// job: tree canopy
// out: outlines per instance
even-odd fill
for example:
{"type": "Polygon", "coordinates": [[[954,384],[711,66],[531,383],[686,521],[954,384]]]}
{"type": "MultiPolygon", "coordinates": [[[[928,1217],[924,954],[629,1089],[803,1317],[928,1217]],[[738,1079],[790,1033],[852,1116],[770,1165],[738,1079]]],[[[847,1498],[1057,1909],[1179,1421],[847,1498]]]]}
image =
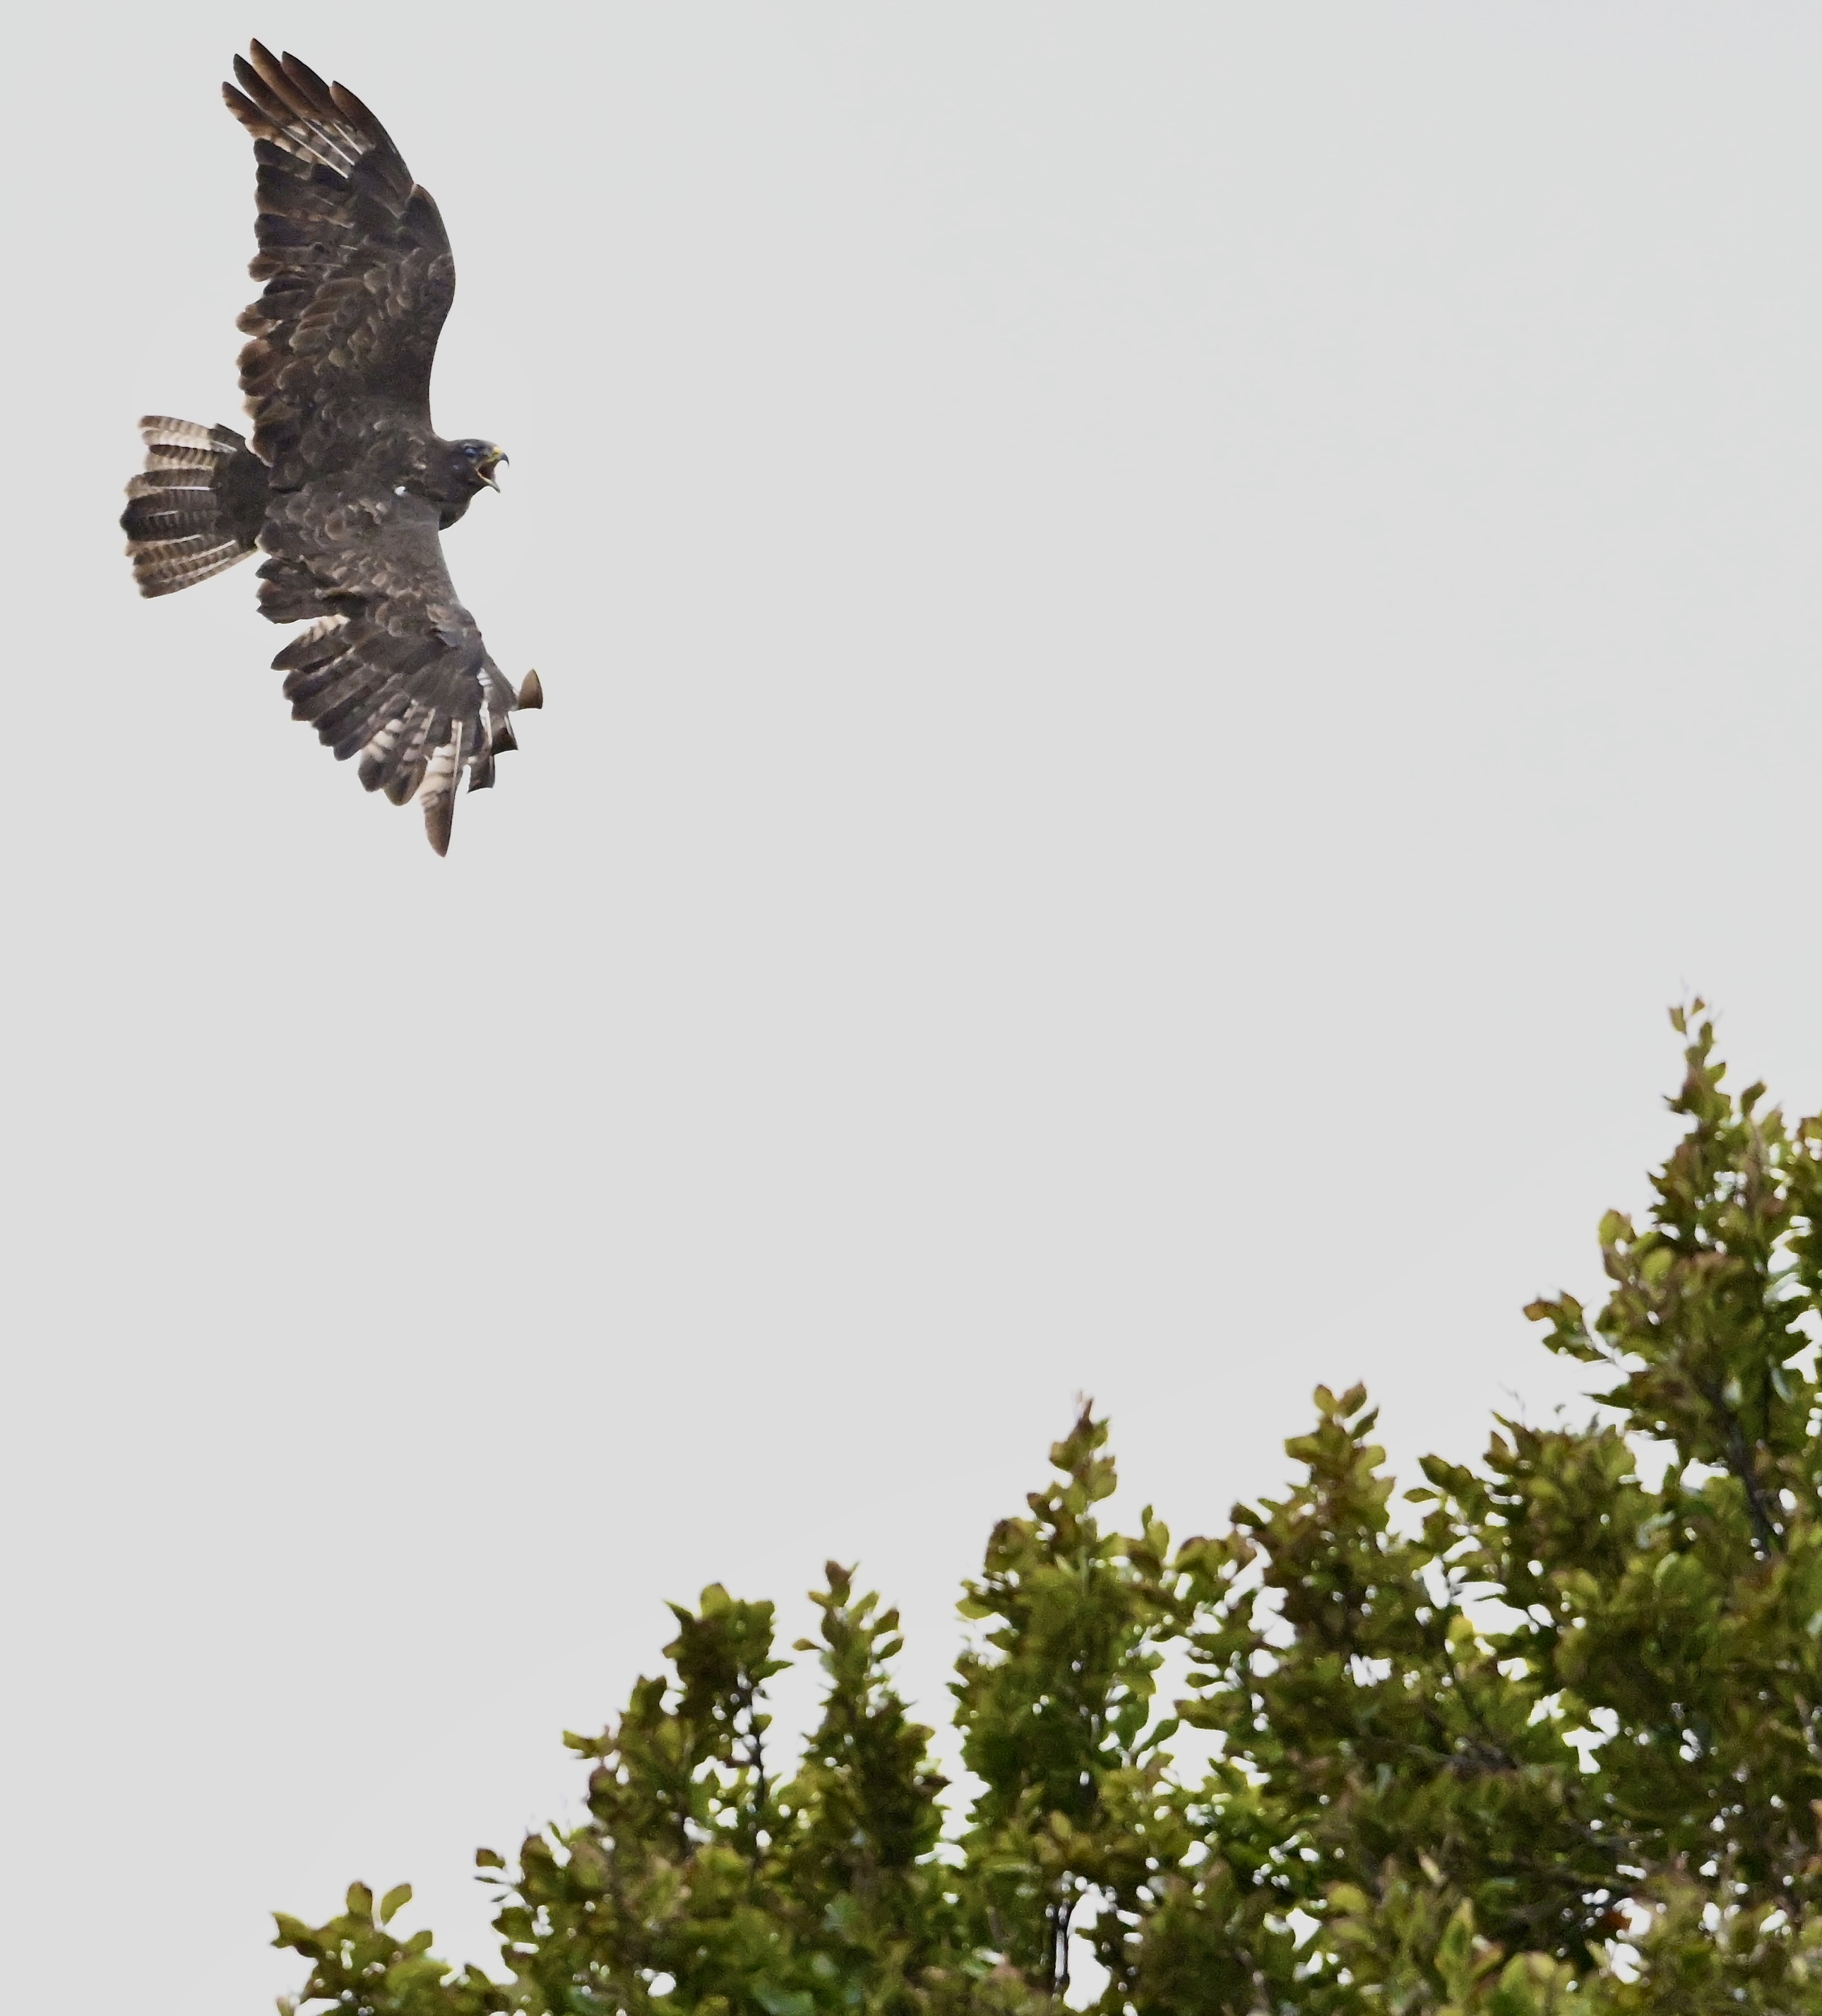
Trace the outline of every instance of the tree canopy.
{"type": "Polygon", "coordinates": [[[1296,1472],[1281,1498],[1234,1507],[1227,1532],[1177,1542],[1148,1508],[1128,1533],[1101,1522],[1116,1479],[1105,1422],[1085,1407],[1022,1516],[1000,1522],[960,1607],[973,1625],[951,1689],[965,1780],[947,1787],[892,1681],[898,1617],[833,1563],[819,1605],[822,1719],[787,1761],[769,1745],[765,1683],[778,1669],[772,1606],[712,1588],[677,1616],[666,1664],[600,1735],[566,1738],[588,1773],[588,1820],[476,1858],[498,1892],[501,1978],[439,1961],[429,1934],[393,1929],[410,1892],[350,1889],[342,1914],[318,1927],[281,1917],[278,1939],[309,1964],[300,2005],[359,2016],[1035,2016],[1067,2006],[1142,2016],[1748,2011],[1822,2012],[1822,1118],[1788,1125],[1756,1085],[1732,1095],[1700,1003],[1673,1018],[1686,1042],[1682,1140],[1658,1173],[1645,1223],[1610,1212],[1599,1228],[1609,1293],[1594,1316],[1566,1294],[1531,1306],[1548,1348],[1599,1369],[1595,1420],[1543,1428],[1500,1417],[1478,1462],[1425,1458],[1421,1484],[1399,1493],[1364,1388],[1317,1391],[1314,1425],[1286,1444],[1296,1472]],[[1166,1665],[1189,1674],[1179,1699],[1160,1697],[1166,1665]]]}

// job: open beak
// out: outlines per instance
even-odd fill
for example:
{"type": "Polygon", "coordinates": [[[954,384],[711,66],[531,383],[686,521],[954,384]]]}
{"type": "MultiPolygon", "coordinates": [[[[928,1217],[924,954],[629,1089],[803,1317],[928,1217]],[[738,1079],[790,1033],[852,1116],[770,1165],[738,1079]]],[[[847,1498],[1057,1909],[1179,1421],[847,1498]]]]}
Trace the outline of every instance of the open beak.
{"type": "Polygon", "coordinates": [[[476,465],[477,473],[487,484],[498,491],[499,487],[494,473],[501,465],[509,465],[509,459],[502,453],[495,451],[476,465]]]}

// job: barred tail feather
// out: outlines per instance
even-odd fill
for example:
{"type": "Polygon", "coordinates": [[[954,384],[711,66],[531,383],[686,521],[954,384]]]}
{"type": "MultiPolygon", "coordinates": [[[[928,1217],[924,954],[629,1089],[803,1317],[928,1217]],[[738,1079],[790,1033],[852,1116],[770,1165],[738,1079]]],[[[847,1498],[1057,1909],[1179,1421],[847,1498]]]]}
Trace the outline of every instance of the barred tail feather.
{"type": "Polygon", "coordinates": [[[139,423],[147,448],[146,466],[128,485],[129,503],[120,520],[139,592],[149,597],[171,593],[226,570],[254,549],[264,513],[268,469],[235,430],[153,416],[139,423]]]}

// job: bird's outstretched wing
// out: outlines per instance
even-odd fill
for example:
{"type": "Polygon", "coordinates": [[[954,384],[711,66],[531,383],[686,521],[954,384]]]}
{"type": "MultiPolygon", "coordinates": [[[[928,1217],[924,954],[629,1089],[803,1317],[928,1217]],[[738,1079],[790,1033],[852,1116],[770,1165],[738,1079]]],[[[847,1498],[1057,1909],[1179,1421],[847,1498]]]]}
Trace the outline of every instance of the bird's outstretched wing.
{"type": "Polygon", "coordinates": [[[448,845],[455,792],[465,769],[472,790],[491,785],[495,754],[516,746],[509,715],[512,708],[542,704],[534,674],[517,694],[487,653],[475,620],[458,599],[442,556],[437,507],[411,493],[350,496],[340,484],[325,481],[271,497],[261,542],[270,556],[261,565],[262,611],[274,621],[312,623],[275,658],[295,718],[311,722],[340,760],[358,755],[362,784],[401,805],[418,797],[432,845],[441,855],[448,845]]]}
{"type": "Polygon", "coordinates": [[[386,131],[363,103],[340,84],[329,85],[290,54],[276,58],[255,41],[248,59],[234,62],[239,86],[224,85],[225,102],[256,139],[259,253],[250,269],[265,290],[239,319],[250,338],[240,358],[241,381],[254,423],[253,448],[272,467],[274,486],[289,489],[337,460],[382,409],[429,434],[429,383],[437,341],[453,297],[455,272],[447,236],[433,198],[416,185],[386,131]]]}

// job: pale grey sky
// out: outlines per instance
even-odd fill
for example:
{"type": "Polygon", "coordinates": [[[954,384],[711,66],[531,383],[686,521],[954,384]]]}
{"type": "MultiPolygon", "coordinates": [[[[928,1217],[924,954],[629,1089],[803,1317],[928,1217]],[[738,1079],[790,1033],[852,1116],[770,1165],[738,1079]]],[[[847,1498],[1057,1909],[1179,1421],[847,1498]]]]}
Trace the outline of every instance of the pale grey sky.
{"type": "Polygon", "coordinates": [[[1822,16],[1813,6],[1299,5],[227,5],[41,9],[9,31],[14,286],[5,330],[13,729],[4,823],[9,939],[4,1849],[11,2007],[124,2000],[151,2016],[239,2016],[299,1976],[264,1947],[269,1909],[325,1913],[350,1877],[409,1881],[451,1948],[483,1949],[469,1861],[572,1797],[559,1730],[600,1726],[667,1635],[661,1602],[717,1577],[805,1621],[800,1593],[835,1553],[904,1604],[911,1685],[940,1716],[954,1590],[1086,1388],[1110,1409],[1131,1492],[1191,1532],[1279,1480],[1315,1381],[1371,1382],[1395,1451],[1478,1449],[1495,1406],[1546,1410],[1570,1391],[1518,1313],[1540,1289],[1596,1291],[1599,1212],[1641,1201],[1676,1064],[1663,1008],[1693,988],[1721,1005],[1729,1053],[1795,1106],[1822,1104],[1822,936],[1813,926],[1822,726],[1822,16]],[[251,32],[354,86],[443,204],[462,279],[437,378],[439,424],[502,441],[512,468],[449,539],[455,577],[509,672],[537,667],[549,697],[492,794],[463,803],[447,862],[288,718],[247,568],[156,605],[135,599],[114,525],[142,411],[235,422],[233,316],[250,295],[250,151],[215,88],[251,32]]]}

